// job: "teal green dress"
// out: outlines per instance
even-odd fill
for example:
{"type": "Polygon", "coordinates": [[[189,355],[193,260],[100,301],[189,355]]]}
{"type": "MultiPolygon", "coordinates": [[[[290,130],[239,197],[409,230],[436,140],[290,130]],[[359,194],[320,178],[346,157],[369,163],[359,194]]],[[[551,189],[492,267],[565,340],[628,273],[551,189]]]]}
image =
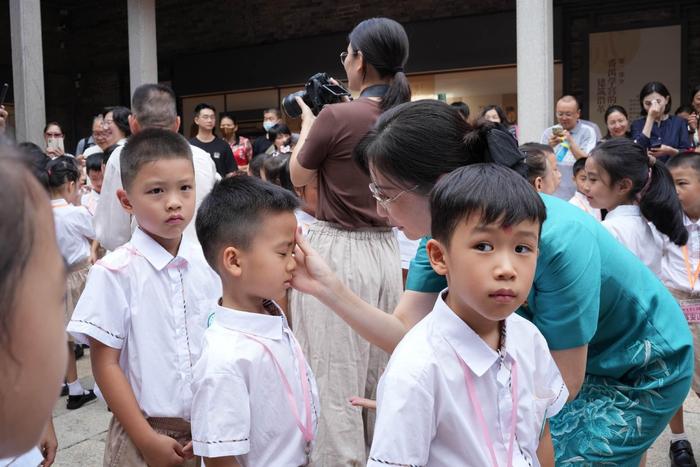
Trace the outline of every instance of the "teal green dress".
{"type": "MultiPolygon", "coordinates": [[[[551,350],[564,350],[588,344],[588,357],[585,381],[576,399],[570,402],[550,423],[558,466],[580,465],[638,465],[641,457],[663,430],[688,394],[693,372],[692,336],[679,305],[657,278],[639,259],[613,238],[599,222],[575,206],[553,197],[542,195],[548,213],[542,229],[537,269],[527,308],[518,311],[534,323],[545,337],[551,350]]],[[[406,288],[414,291],[436,293],[446,287],[446,280],[432,270],[426,255],[424,238],[410,267],[406,288]]]]}

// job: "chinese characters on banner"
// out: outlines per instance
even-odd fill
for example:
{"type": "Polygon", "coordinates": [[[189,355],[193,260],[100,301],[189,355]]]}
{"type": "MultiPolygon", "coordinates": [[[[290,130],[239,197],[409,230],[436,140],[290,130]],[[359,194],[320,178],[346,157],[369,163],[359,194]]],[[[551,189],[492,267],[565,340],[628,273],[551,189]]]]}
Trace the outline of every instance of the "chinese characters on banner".
{"type": "Polygon", "coordinates": [[[589,119],[598,124],[605,134],[604,113],[609,106],[616,104],[626,108],[631,121],[640,116],[639,93],[644,84],[650,81],[661,81],[667,86],[672,96],[678,99],[682,96],[680,88],[681,62],[681,25],[664,27],[593,33],[589,37],[589,80],[588,101],[589,119]]]}

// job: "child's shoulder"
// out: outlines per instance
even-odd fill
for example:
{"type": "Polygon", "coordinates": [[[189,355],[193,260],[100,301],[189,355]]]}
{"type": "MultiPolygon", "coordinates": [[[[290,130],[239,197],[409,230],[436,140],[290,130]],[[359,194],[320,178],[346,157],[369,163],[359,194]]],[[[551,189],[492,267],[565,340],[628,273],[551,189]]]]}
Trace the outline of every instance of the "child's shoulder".
{"type": "Polygon", "coordinates": [[[550,355],[548,345],[544,336],[541,332],[532,322],[517,314],[513,314],[506,319],[506,338],[508,342],[507,346],[514,348],[516,353],[522,355],[529,360],[539,359],[543,352],[548,356],[550,355]]]}
{"type": "Polygon", "coordinates": [[[434,333],[430,320],[426,317],[409,330],[399,343],[391,355],[386,372],[402,376],[408,381],[431,377],[434,373],[440,369],[440,361],[437,348],[442,345],[442,337],[434,333]]]}
{"type": "Polygon", "coordinates": [[[142,257],[141,253],[137,250],[129,243],[123,245],[115,250],[110,252],[97,262],[95,266],[103,268],[111,272],[118,272],[126,270],[135,266],[134,261],[137,257],[142,257]]]}
{"type": "Polygon", "coordinates": [[[243,376],[249,373],[251,369],[259,368],[261,360],[264,356],[266,351],[259,343],[249,338],[242,332],[228,328],[218,323],[210,317],[210,326],[205,330],[201,361],[204,365],[204,371],[214,373],[233,373],[243,376]]]}

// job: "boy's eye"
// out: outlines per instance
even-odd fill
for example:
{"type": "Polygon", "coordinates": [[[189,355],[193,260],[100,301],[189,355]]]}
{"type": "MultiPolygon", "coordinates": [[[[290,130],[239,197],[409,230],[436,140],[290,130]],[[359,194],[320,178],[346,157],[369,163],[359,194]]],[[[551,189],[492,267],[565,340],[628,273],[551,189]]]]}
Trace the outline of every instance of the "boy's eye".
{"type": "Polygon", "coordinates": [[[184,185],[181,187],[181,191],[189,191],[193,189],[192,185],[184,185]]]}
{"type": "Polygon", "coordinates": [[[159,194],[163,192],[164,191],[160,188],[154,188],[150,190],[147,192],[150,194],[159,194]]]}
{"type": "Polygon", "coordinates": [[[493,250],[493,246],[487,243],[483,242],[476,245],[475,244],[475,249],[479,250],[480,251],[488,252],[493,250]]]}
{"type": "Polygon", "coordinates": [[[526,245],[517,245],[515,248],[515,252],[520,254],[529,253],[533,251],[533,249],[526,245]]]}

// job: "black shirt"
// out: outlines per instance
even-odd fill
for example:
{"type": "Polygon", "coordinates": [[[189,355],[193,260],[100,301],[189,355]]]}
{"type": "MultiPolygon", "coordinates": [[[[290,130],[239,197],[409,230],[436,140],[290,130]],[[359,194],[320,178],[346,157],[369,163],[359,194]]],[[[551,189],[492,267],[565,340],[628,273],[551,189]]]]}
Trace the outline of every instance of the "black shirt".
{"type": "Polygon", "coordinates": [[[236,171],[238,167],[235,160],[229,144],[221,138],[216,137],[210,142],[203,142],[195,136],[189,139],[190,144],[198,147],[209,153],[215,163],[217,171],[223,178],[230,173],[236,171]]]}
{"type": "Polygon", "coordinates": [[[266,134],[258,137],[254,140],[253,147],[253,156],[264,153],[273,143],[268,139],[267,140],[266,134]]]}

